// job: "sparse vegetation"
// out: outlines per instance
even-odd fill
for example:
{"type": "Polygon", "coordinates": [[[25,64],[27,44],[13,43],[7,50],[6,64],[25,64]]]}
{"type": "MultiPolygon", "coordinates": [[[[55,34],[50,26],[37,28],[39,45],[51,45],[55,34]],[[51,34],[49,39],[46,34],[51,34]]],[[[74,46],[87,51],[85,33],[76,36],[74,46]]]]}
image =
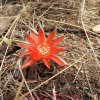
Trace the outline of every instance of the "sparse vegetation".
{"type": "Polygon", "coordinates": [[[98,27],[95,28],[96,25],[100,27],[100,0],[43,0],[1,0],[0,3],[0,80],[0,100],[99,100],[100,98],[100,35],[100,31],[98,27]],[[25,36],[31,31],[37,34],[38,27],[43,28],[47,37],[51,31],[55,31],[57,33],[56,36],[59,37],[64,35],[65,39],[59,44],[60,46],[71,45],[72,48],[70,50],[59,53],[60,56],[65,59],[69,66],[61,67],[52,61],[50,69],[46,68],[42,62],[38,62],[27,68],[22,70],[19,66],[27,59],[21,59],[18,55],[22,50],[16,43],[25,41],[25,36]]]}

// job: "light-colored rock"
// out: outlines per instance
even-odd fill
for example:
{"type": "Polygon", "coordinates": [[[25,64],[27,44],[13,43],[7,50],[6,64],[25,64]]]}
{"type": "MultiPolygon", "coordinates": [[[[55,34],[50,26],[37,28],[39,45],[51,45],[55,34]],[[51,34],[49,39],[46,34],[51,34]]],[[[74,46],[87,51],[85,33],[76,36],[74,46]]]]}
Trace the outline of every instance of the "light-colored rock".
{"type": "Polygon", "coordinates": [[[91,29],[95,32],[100,33],[100,24],[96,25],[91,29]]]}
{"type": "Polygon", "coordinates": [[[9,46],[13,45],[12,44],[12,40],[5,37],[3,37],[3,41],[9,46]]]}
{"type": "Polygon", "coordinates": [[[1,18],[0,21],[0,35],[1,35],[10,27],[12,19],[5,19],[1,18]]]}

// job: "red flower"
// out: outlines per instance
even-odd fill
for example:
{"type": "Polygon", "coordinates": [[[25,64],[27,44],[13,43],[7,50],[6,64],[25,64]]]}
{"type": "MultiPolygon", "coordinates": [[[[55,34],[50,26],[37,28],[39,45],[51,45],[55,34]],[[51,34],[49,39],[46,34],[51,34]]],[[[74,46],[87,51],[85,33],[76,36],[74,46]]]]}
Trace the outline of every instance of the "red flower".
{"type": "Polygon", "coordinates": [[[47,67],[50,68],[50,65],[49,60],[52,60],[58,64],[62,66],[65,66],[66,64],[66,62],[61,58],[56,55],[57,53],[61,52],[61,51],[69,48],[68,46],[66,47],[57,47],[57,46],[64,38],[64,36],[62,36],[59,38],[54,40],[55,34],[55,32],[51,32],[49,36],[47,37],[49,38],[46,38],[44,33],[41,28],[40,30],[39,28],[38,35],[37,37],[34,33],[29,32],[31,33],[30,34],[26,36],[26,38],[29,43],[29,45],[27,44],[19,43],[18,45],[23,48],[27,50],[25,52],[20,54],[20,56],[28,56],[28,58],[25,62],[21,67],[22,68],[26,68],[30,66],[36,62],[40,60],[42,60],[47,67]]]}

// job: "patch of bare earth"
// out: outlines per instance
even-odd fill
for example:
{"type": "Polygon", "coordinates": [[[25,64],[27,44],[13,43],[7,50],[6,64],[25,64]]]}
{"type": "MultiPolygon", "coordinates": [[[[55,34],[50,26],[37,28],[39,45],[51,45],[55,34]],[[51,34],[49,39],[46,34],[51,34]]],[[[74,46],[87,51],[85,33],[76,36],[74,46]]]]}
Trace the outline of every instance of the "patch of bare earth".
{"type": "Polygon", "coordinates": [[[93,26],[100,24],[100,1],[98,0],[84,0],[46,0],[33,0],[29,1],[25,0],[1,0],[0,7],[0,74],[1,78],[0,85],[0,100],[99,100],[100,98],[100,33],[93,32],[92,29],[93,26]],[[39,26],[43,28],[47,36],[51,31],[55,30],[57,33],[57,37],[64,34],[65,38],[61,44],[58,44],[62,46],[69,45],[73,46],[67,51],[61,52],[59,55],[66,60],[69,66],[62,67],[58,65],[51,61],[51,69],[47,69],[45,65],[41,62],[37,62],[37,63],[28,68],[23,70],[19,69],[19,61],[21,61],[21,65],[25,60],[25,58],[23,59],[18,56],[18,52],[24,51],[16,45],[17,41],[25,41],[25,35],[31,31],[38,30],[39,26]],[[13,44],[9,47],[4,41],[3,43],[2,37],[12,38],[13,44]]]}

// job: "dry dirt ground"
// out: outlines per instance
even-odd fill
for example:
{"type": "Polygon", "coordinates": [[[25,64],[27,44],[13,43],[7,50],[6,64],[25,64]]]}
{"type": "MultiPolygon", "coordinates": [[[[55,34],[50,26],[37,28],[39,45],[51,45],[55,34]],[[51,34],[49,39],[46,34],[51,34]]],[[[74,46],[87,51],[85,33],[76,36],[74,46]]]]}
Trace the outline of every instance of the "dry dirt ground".
{"type": "MultiPolygon", "coordinates": [[[[100,0],[0,0],[0,74],[1,78],[0,85],[0,100],[100,100],[100,61],[100,32],[93,32],[92,29],[94,26],[100,24],[100,0]],[[59,55],[65,59],[68,64],[65,68],[55,64],[54,62],[51,62],[51,69],[47,69],[42,62],[38,62],[34,65],[28,68],[23,70],[19,69],[19,60],[22,64],[24,60],[17,55],[23,50],[15,44],[19,41],[25,41],[25,35],[31,31],[38,30],[39,27],[42,27],[47,35],[54,30],[57,32],[57,37],[64,35],[65,37],[64,41],[59,45],[70,45],[73,47],[67,51],[61,52],[59,55]],[[3,41],[3,37],[11,38],[12,44],[13,45],[9,46],[3,41]]],[[[6,40],[9,41],[11,40],[6,40]]]]}

